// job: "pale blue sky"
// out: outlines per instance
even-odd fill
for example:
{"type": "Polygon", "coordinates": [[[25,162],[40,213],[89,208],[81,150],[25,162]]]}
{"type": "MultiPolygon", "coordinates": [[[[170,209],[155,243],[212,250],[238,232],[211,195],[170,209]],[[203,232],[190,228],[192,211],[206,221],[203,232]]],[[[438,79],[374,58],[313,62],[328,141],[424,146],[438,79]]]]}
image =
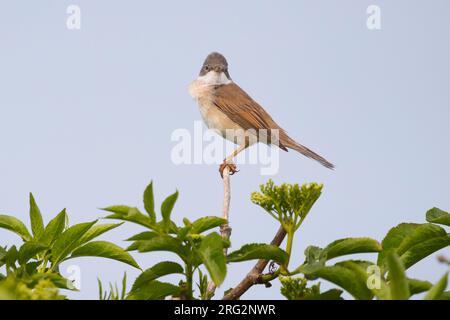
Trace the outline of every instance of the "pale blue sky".
{"type": "MultiPolygon", "coordinates": [[[[296,238],[293,261],[303,262],[303,250],[308,245],[323,246],[336,239],[349,236],[368,236],[381,240],[389,228],[401,222],[423,222],[426,210],[434,206],[450,210],[450,96],[449,83],[450,61],[448,1],[260,1],[96,1],[76,0],[0,1],[0,212],[28,219],[28,191],[33,192],[47,221],[66,206],[72,223],[92,220],[104,214],[96,208],[114,204],[141,205],[141,194],[147,183],[153,178],[158,203],[178,187],[180,196],[173,215],[178,222],[185,216],[192,220],[203,215],[219,215],[222,203],[222,185],[215,165],[174,166],[170,158],[172,131],[178,128],[192,129],[194,121],[201,119],[198,108],[187,92],[187,85],[196,77],[205,56],[212,51],[221,51],[229,60],[231,77],[254,97],[294,138],[324,155],[338,167],[333,172],[293,152],[282,153],[279,173],[272,177],[276,182],[324,182],[324,192],[296,238]],[[380,5],[382,15],[382,31],[369,31],[366,27],[366,7],[371,4],[380,5]],[[69,4],[78,4],[82,11],[82,27],[79,32],[66,29],[66,9],[69,4]]],[[[249,194],[269,178],[260,175],[257,165],[243,165],[232,179],[231,219],[233,250],[248,242],[268,242],[277,228],[271,218],[249,201],[249,194]]],[[[82,258],[71,262],[80,265],[82,272],[82,291],[70,296],[81,298],[97,298],[97,276],[106,281],[120,281],[124,270],[133,279],[138,273],[120,263],[98,258],[82,258]]],[[[434,256],[409,270],[409,276],[436,281],[447,269],[434,256]]],[[[230,266],[223,290],[235,285],[249,269],[250,262],[230,266]]],[[[125,247],[123,239],[142,230],[134,225],[125,225],[103,237],[125,247]]],[[[272,289],[254,288],[244,297],[269,299],[281,297],[276,284],[272,289]]],[[[143,267],[149,267],[163,256],[159,253],[134,255],[143,267]]],[[[1,245],[20,243],[15,235],[0,230],[1,245]]]]}

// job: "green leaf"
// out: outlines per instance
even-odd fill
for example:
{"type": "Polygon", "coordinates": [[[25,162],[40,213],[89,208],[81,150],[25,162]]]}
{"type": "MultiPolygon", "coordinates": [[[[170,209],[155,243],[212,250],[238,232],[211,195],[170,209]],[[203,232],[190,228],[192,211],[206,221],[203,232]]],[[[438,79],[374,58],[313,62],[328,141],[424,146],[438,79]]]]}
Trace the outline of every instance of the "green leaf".
{"type": "Polygon", "coordinates": [[[7,267],[14,267],[15,269],[15,264],[18,259],[18,251],[15,245],[11,246],[13,247],[10,247],[6,253],[7,254],[4,254],[3,260],[7,267]]]}
{"type": "Polygon", "coordinates": [[[56,240],[52,248],[52,254],[51,261],[53,262],[53,266],[55,266],[61,261],[65,258],[77,247],[79,240],[97,221],[90,222],[77,224],[69,228],[60,235],[56,240]]]}
{"type": "Polygon", "coordinates": [[[313,296],[312,297],[308,297],[304,300],[322,300],[320,301],[327,300],[343,300],[343,298],[341,296],[343,292],[342,290],[338,289],[331,289],[329,290],[324,292],[313,296]]]}
{"type": "Polygon", "coordinates": [[[286,264],[289,258],[288,254],[285,251],[274,245],[262,244],[248,244],[243,246],[238,250],[233,252],[228,255],[228,262],[237,262],[258,259],[272,260],[277,262],[281,264],[286,264]]]}
{"type": "Polygon", "coordinates": [[[218,227],[228,222],[226,221],[228,220],[219,217],[213,216],[206,216],[208,217],[203,217],[198,219],[192,223],[191,233],[195,234],[199,234],[204,232],[205,231],[218,227]]]}
{"type": "Polygon", "coordinates": [[[170,274],[183,274],[183,267],[177,263],[168,261],[164,261],[156,264],[150,268],[141,273],[137,278],[134,283],[132,287],[132,291],[137,290],[143,286],[147,285],[152,281],[162,276],[170,274]]]}
{"type": "Polygon", "coordinates": [[[211,233],[201,239],[200,245],[196,251],[198,255],[208,271],[213,282],[218,286],[224,281],[226,274],[227,270],[226,265],[226,258],[223,249],[224,249],[222,239],[220,235],[216,233],[211,233]]]}
{"type": "Polygon", "coordinates": [[[422,224],[416,228],[413,232],[404,238],[400,245],[396,251],[400,256],[415,245],[419,244],[431,239],[444,236],[446,235],[446,231],[442,227],[432,224],[422,224]]]}
{"type": "Polygon", "coordinates": [[[99,236],[104,233],[105,233],[122,225],[124,223],[120,223],[116,224],[105,224],[95,225],[91,228],[81,237],[79,243],[76,245],[79,246],[88,242],[99,236]]]}
{"type": "Polygon", "coordinates": [[[387,254],[386,259],[387,265],[389,272],[389,284],[391,295],[392,300],[408,300],[410,296],[409,286],[408,281],[406,277],[405,270],[404,266],[398,255],[393,251],[392,251],[387,254]]]}
{"type": "Polygon", "coordinates": [[[355,260],[350,260],[346,261],[342,261],[336,265],[342,266],[354,272],[357,279],[362,282],[365,281],[367,287],[373,294],[381,300],[391,300],[391,295],[390,290],[384,279],[381,277],[380,268],[376,265],[371,262],[367,261],[355,260]]]}
{"type": "Polygon", "coordinates": [[[122,281],[122,288],[121,293],[120,300],[125,300],[126,296],[127,282],[127,276],[125,271],[124,274],[122,281]]]}
{"type": "Polygon", "coordinates": [[[163,224],[166,230],[168,229],[171,223],[170,216],[176,201],[178,197],[178,191],[177,191],[171,195],[164,200],[161,206],[161,212],[163,220],[163,224]]]}
{"type": "MultiPolygon", "coordinates": [[[[309,246],[305,249],[304,253],[305,255],[305,265],[314,266],[319,266],[321,267],[325,265],[326,259],[326,255],[323,254],[323,249],[319,247],[315,246],[309,246]]],[[[302,266],[302,268],[304,267],[306,266],[302,266]]]]}
{"type": "Polygon", "coordinates": [[[424,298],[424,300],[440,300],[442,299],[441,295],[442,296],[447,286],[448,278],[448,273],[447,273],[434,285],[433,285],[424,298]]]}
{"type": "Polygon", "coordinates": [[[136,262],[130,254],[120,247],[110,242],[104,241],[92,241],[74,250],[72,254],[68,259],[71,259],[77,257],[85,257],[89,256],[94,257],[101,257],[111,259],[125,263],[130,265],[136,268],[140,269],[139,265],[136,262]]]}
{"type": "Polygon", "coordinates": [[[11,216],[5,215],[0,215],[0,228],[6,229],[15,233],[19,235],[25,241],[29,241],[33,238],[32,237],[26,227],[23,223],[23,222],[16,218],[11,216]]]}
{"type": "Polygon", "coordinates": [[[42,261],[30,261],[32,262],[25,263],[25,264],[21,266],[25,271],[27,273],[30,275],[34,274],[38,272],[38,267],[42,265],[42,261]]]}
{"type": "Polygon", "coordinates": [[[449,226],[450,226],[450,214],[438,208],[435,207],[427,211],[426,215],[426,219],[427,221],[432,223],[443,224],[449,226]]]}
{"type": "Polygon", "coordinates": [[[150,231],[146,231],[135,235],[125,240],[126,241],[146,240],[150,240],[157,236],[158,235],[156,232],[150,231]]]}
{"type": "Polygon", "coordinates": [[[149,217],[141,213],[138,209],[134,207],[130,207],[122,205],[115,206],[111,206],[103,209],[102,210],[114,213],[104,218],[109,219],[115,219],[127,221],[135,223],[150,228],[154,228],[155,225],[149,217]]]}
{"type": "Polygon", "coordinates": [[[57,216],[50,221],[49,222],[45,228],[44,231],[39,239],[38,238],[39,242],[43,243],[47,245],[51,245],[62,233],[64,230],[66,225],[67,217],[66,211],[64,208],[57,216]]]}
{"type": "Polygon", "coordinates": [[[447,291],[443,292],[439,298],[439,300],[450,300],[450,291],[447,291]]]}
{"type": "MultiPolygon", "coordinates": [[[[406,269],[424,257],[434,252],[435,251],[430,251],[431,247],[426,250],[428,252],[420,252],[414,251],[414,259],[411,258],[407,264],[402,256],[407,252],[417,245],[420,245],[428,241],[446,236],[446,231],[441,227],[431,223],[423,224],[417,224],[403,223],[390,230],[382,242],[383,251],[380,252],[378,258],[378,265],[384,267],[386,256],[391,250],[395,250],[398,255],[403,259],[406,269]]],[[[441,241],[432,241],[433,244],[437,244],[441,241]]]]}
{"type": "MultiPolygon", "coordinates": [[[[189,253],[181,241],[170,236],[166,235],[159,235],[149,240],[145,240],[135,241],[138,245],[138,252],[164,251],[168,251],[176,253],[178,255],[185,261],[189,253]]],[[[131,250],[130,247],[126,250],[131,250]]]]}
{"type": "Polygon", "coordinates": [[[27,262],[37,254],[49,248],[46,244],[45,244],[34,241],[30,241],[25,243],[24,243],[19,250],[18,259],[18,260],[20,264],[24,264],[27,262]]]}
{"type": "Polygon", "coordinates": [[[7,250],[4,248],[0,246],[0,268],[4,263],[2,261],[7,253],[7,250]]]}
{"type": "Polygon", "coordinates": [[[178,295],[180,292],[180,288],[177,286],[170,284],[171,283],[160,282],[156,280],[152,280],[147,286],[140,287],[140,288],[129,293],[127,299],[132,300],[159,300],[163,299],[168,296],[173,295],[178,295]]]}
{"type": "Polygon", "coordinates": [[[181,240],[186,240],[188,235],[191,230],[191,226],[184,226],[186,227],[179,228],[176,233],[178,238],[181,240]]]}
{"type": "Polygon", "coordinates": [[[103,286],[101,281],[98,277],[97,280],[99,290],[98,294],[99,292],[99,300],[104,300],[103,290],[103,286]]]}
{"type": "Polygon", "coordinates": [[[155,224],[155,226],[154,230],[160,233],[171,234],[178,234],[179,230],[179,229],[175,223],[174,221],[169,220],[168,225],[163,221],[161,221],[155,224]]]}
{"type": "Polygon", "coordinates": [[[421,293],[429,290],[432,286],[432,285],[429,281],[425,281],[414,279],[409,279],[408,277],[409,290],[411,294],[412,295],[421,293]]]}
{"type": "Polygon", "coordinates": [[[32,194],[31,192],[29,195],[30,210],[30,214],[31,228],[35,239],[39,239],[40,235],[41,236],[44,231],[44,228],[43,219],[40,211],[32,194]]]}
{"type": "Polygon", "coordinates": [[[322,255],[324,255],[327,260],[340,256],[358,253],[378,252],[382,250],[381,243],[380,245],[377,241],[370,238],[365,237],[363,238],[348,238],[337,240],[331,243],[322,251],[322,255]]]}
{"type": "Polygon", "coordinates": [[[133,251],[138,250],[140,246],[141,246],[143,242],[142,240],[137,240],[139,241],[135,241],[124,250],[129,251],[133,251]]]}
{"type": "Polygon", "coordinates": [[[404,253],[400,257],[404,264],[406,269],[410,267],[419,261],[430,255],[435,252],[450,245],[450,234],[440,237],[433,238],[422,242],[415,245],[410,248],[404,253]]]}
{"type": "Polygon", "coordinates": [[[363,274],[360,270],[355,270],[356,266],[350,263],[352,261],[346,261],[346,263],[338,263],[333,266],[328,266],[316,267],[314,271],[301,271],[307,276],[317,278],[321,278],[337,285],[344,289],[357,299],[364,300],[368,300],[372,299],[373,295],[371,291],[367,286],[367,275],[363,274]]]}
{"type": "Polygon", "coordinates": [[[144,204],[145,209],[149,216],[152,222],[156,222],[156,214],[154,208],[154,199],[153,186],[153,182],[151,182],[147,187],[144,192],[143,198],[144,204]]]}
{"type": "Polygon", "coordinates": [[[406,223],[402,223],[393,228],[391,228],[382,241],[382,245],[383,249],[378,256],[377,263],[380,267],[384,264],[386,255],[390,250],[398,248],[404,239],[406,237],[412,233],[420,224],[406,223]]]}

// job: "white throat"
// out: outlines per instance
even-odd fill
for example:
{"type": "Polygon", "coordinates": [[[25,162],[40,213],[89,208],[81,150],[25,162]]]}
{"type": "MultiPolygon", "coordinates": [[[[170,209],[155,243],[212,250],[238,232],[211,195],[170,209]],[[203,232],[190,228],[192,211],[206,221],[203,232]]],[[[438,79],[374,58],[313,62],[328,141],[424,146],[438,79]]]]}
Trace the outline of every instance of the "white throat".
{"type": "Polygon", "coordinates": [[[221,85],[228,84],[232,82],[231,80],[227,78],[226,74],[223,72],[209,71],[206,75],[200,76],[196,79],[199,81],[205,84],[206,85],[221,85]]]}
{"type": "Polygon", "coordinates": [[[197,100],[202,97],[209,96],[213,86],[222,85],[227,85],[233,82],[222,72],[219,73],[214,71],[211,71],[206,74],[202,76],[200,76],[194,81],[190,84],[189,88],[189,92],[192,97],[197,100]]]}

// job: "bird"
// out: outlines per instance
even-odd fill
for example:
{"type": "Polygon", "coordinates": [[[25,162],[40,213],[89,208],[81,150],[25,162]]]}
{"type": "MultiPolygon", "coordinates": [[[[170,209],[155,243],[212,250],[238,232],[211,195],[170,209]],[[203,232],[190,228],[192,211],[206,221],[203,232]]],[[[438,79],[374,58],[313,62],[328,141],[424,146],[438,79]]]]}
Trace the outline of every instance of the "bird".
{"type": "Polygon", "coordinates": [[[326,168],[334,169],[334,165],[315,152],[291,138],[282,127],[277,124],[264,108],[253,99],[231,79],[226,58],[221,53],[212,52],[205,59],[197,78],[190,84],[188,89],[189,93],[198,103],[201,115],[207,127],[214,130],[224,138],[233,142],[238,146],[231,155],[225,158],[218,170],[223,179],[223,170],[228,167],[230,176],[238,171],[233,160],[239,153],[255,143],[262,142],[271,145],[276,145],[281,149],[285,151],[292,149],[307,157],[316,160],[326,168]]]}

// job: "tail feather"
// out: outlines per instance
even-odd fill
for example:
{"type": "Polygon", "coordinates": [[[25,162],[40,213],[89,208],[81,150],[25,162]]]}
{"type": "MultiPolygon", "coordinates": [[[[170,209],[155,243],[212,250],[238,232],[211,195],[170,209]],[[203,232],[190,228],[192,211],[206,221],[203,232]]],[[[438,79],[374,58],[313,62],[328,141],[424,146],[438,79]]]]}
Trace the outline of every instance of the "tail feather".
{"type": "Polygon", "coordinates": [[[284,146],[291,149],[295,150],[307,157],[308,157],[317,161],[327,168],[332,169],[334,169],[334,165],[321,156],[316,153],[308,148],[298,143],[291,139],[288,143],[284,143],[284,146]]]}

